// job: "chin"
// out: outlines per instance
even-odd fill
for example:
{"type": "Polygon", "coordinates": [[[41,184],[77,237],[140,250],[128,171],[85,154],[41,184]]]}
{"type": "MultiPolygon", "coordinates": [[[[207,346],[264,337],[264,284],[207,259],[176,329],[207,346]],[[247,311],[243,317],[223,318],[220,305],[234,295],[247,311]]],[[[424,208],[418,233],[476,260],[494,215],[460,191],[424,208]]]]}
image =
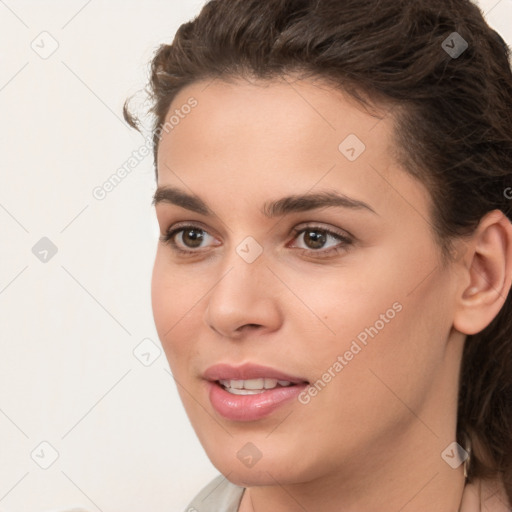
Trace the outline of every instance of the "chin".
{"type": "Polygon", "coordinates": [[[249,468],[234,468],[229,465],[224,466],[216,466],[219,471],[231,482],[236,485],[243,487],[275,486],[277,481],[281,485],[286,485],[298,483],[305,479],[295,478],[291,475],[279,470],[276,466],[270,464],[268,468],[255,469],[257,467],[249,468]]]}
{"type": "MultiPolygon", "coordinates": [[[[293,484],[303,482],[313,478],[311,466],[309,470],[304,459],[296,448],[292,448],[292,457],[287,457],[285,453],[275,453],[271,455],[262,453],[259,459],[254,458],[251,460],[251,448],[237,450],[235,456],[228,457],[227,454],[233,451],[225,446],[216,445],[213,451],[207,451],[208,457],[217,470],[225,476],[233,484],[244,487],[257,486],[276,485],[276,480],[280,484],[293,484]]],[[[247,446],[244,442],[241,446],[247,446]]]]}
{"type": "Polygon", "coordinates": [[[275,485],[276,480],[282,483],[280,478],[273,477],[268,473],[261,470],[256,470],[254,468],[246,470],[235,470],[231,469],[231,472],[221,472],[231,483],[243,487],[251,487],[275,485]]]}

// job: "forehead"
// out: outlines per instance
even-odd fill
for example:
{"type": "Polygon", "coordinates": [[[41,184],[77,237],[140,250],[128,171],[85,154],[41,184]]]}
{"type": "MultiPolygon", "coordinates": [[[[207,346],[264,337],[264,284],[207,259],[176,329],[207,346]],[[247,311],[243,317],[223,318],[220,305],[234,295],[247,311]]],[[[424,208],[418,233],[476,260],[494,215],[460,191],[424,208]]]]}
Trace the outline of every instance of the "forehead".
{"type": "Polygon", "coordinates": [[[384,108],[374,109],[371,113],[349,95],[320,82],[287,78],[268,81],[239,80],[227,82],[218,79],[196,82],[181,90],[172,103],[166,118],[173,116],[177,122],[168,133],[163,131],[158,154],[158,183],[183,186],[183,179],[197,194],[210,192],[222,197],[222,191],[236,190],[240,195],[268,197],[270,191],[282,193],[302,193],[320,184],[353,195],[381,208],[399,200],[404,214],[414,203],[426,215],[429,199],[424,187],[400,168],[394,157],[394,119],[384,108]],[[183,107],[194,103],[194,108],[183,107]]]}
{"type": "Polygon", "coordinates": [[[392,137],[392,119],[386,117],[384,108],[379,113],[380,117],[372,116],[349,95],[318,81],[302,80],[281,77],[268,81],[239,79],[228,82],[217,79],[196,82],[181,90],[172,103],[166,117],[169,130],[162,132],[159,150],[159,157],[171,158],[176,166],[183,157],[190,161],[192,148],[196,155],[206,154],[217,156],[222,152],[246,157],[254,152],[261,160],[270,155],[274,158],[284,154],[290,159],[301,159],[306,153],[311,159],[322,154],[331,159],[339,154],[339,146],[348,136],[353,141],[360,140],[356,149],[360,151],[370,145],[372,153],[385,153],[392,137]]]}
{"type": "Polygon", "coordinates": [[[288,132],[303,133],[305,138],[314,139],[325,131],[340,131],[339,136],[346,129],[358,131],[362,134],[369,131],[384,118],[389,109],[385,107],[378,108],[372,105],[375,114],[371,114],[349,94],[335,89],[319,79],[303,80],[291,77],[280,77],[270,80],[256,80],[232,79],[227,82],[219,79],[203,80],[192,84],[180,91],[170,106],[167,118],[185,108],[192,98],[198,103],[189,117],[208,117],[208,126],[224,134],[238,135],[240,128],[246,128],[245,133],[250,130],[260,130],[260,139],[265,139],[265,133],[279,132],[282,136],[285,129],[288,132]]]}

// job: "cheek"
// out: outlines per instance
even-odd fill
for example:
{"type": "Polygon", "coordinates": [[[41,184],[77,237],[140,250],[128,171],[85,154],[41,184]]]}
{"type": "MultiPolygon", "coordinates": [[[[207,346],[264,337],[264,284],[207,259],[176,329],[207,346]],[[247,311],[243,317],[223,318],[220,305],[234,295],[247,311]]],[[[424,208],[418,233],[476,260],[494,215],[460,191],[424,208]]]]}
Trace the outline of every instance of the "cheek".
{"type": "Polygon", "coordinates": [[[346,316],[347,330],[340,332],[339,341],[327,357],[321,355],[324,366],[323,373],[332,367],[340,354],[344,359],[343,368],[321,394],[325,393],[322,399],[334,430],[339,423],[347,421],[346,411],[351,410],[351,420],[355,425],[370,424],[379,424],[390,432],[397,427],[397,423],[411,418],[405,404],[414,411],[420,410],[443,363],[443,356],[449,329],[449,304],[441,298],[444,280],[439,277],[409,295],[407,286],[400,292],[386,293],[384,288],[378,288],[368,304],[370,316],[362,303],[358,301],[358,308],[352,305],[346,316]],[[343,407],[328,408],[328,404],[343,404],[343,407]]]}
{"type": "Polygon", "coordinates": [[[300,322],[308,323],[318,329],[327,343],[327,347],[332,350],[335,343],[336,349],[341,349],[347,344],[347,350],[351,339],[377,322],[379,330],[388,324],[395,317],[400,306],[394,304],[398,302],[402,294],[399,288],[381,272],[380,274],[374,273],[370,267],[365,270],[340,269],[325,275],[319,274],[302,279],[294,284],[294,292],[296,296],[303,299],[304,305],[291,298],[290,308],[300,309],[300,322]],[[379,318],[384,315],[385,325],[379,318]]]}
{"type": "Polygon", "coordinates": [[[330,382],[328,392],[322,391],[325,401],[337,403],[341,397],[355,409],[379,410],[385,402],[396,399],[386,385],[397,392],[416,400],[411,394],[425,386],[440,363],[450,324],[450,308],[447,290],[448,278],[436,272],[426,279],[421,270],[426,268],[430,270],[435,261],[418,262],[414,255],[405,258],[402,253],[383,260],[395,262],[386,266],[381,258],[357,272],[340,270],[339,277],[318,279],[313,287],[312,280],[305,281],[300,292],[308,300],[308,304],[329,329],[322,328],[322,338],[313,336],[303,341],[303,351],[314,348],[314,352],[309,360],[315,378],[330,382]]]}
{"type": "Polygon", "coordinates": [[[187,341],[187,323],[192,315],[198,315],[195,306],[199,307],[202,293],[194,288],[194,282],[187,284],[184,276],[181,272],[172,271],[162,256],[157,253],[152,275],[151,288],[151,296],[153,315],[156,329],[170,365],[173,367],[175,359],[188,353],[192,344],[187,341]]]}

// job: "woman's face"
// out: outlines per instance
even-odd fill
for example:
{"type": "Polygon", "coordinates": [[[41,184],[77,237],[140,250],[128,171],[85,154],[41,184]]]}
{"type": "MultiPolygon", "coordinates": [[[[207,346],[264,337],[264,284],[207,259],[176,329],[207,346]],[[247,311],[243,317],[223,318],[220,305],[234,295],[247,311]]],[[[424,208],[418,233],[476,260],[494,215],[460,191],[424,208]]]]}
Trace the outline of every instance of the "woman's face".
{"type": "Polygon", "coordinates": [[[152,278],[152,304],[157,330],[190,421],[213,464],[233,482],[248,485],[311,481],[334,472],[352,479],[396,460],[417,465],[419,460],[440,460],[442,450],[454,439],[458,370],[463,338],[452,330],[455,282],[451,270],[441,266],[430,223],[429,196],[425,188],[402,170],[393,157],[392,114],[379,121],[341,93],[308,81],[253,83],[239,81],[229,84],[217,80],[192,84],[175,98],[167,117],[175,116],[162,136],[158,156],[158,186],[180,192],[159,194],[156,209],[161,235],[180,228],[167,243],[159,242],[152,278]]]}

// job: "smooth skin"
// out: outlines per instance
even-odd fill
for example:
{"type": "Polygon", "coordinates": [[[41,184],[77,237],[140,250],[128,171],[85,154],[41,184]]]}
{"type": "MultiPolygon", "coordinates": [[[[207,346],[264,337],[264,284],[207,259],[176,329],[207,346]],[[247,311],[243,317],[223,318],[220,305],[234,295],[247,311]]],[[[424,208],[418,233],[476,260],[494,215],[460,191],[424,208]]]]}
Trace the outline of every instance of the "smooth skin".
{"type": "Polygon", "coordinates": [[[155,205],[161,236],[178,225],[196,225],[199,242],[182,231],[173,237],[179,248],[196,252],[185,257],[163,241],[158,244],[152,279],[152,301],[155,323],[184,406],[199,439],[215,467],[231,481],[246,488],[239,512],[291,512],[302,511],[343,512],[454,512],[459,506],[465,482],[462,465],[453,470],[440,455],[455,438],[459,370],[465,336],[483,330],[500,311],[512,283],[512,224],[499,210],[487,214],[472,237],[458,243],[458,260],[443,267],[431,227],[430,197],[425,187],[402,169],[394,156],[392,111],[378,120],[348,96],[314,81],[288,77],[270,82],[239,80],[229,83],[218,80],[197,82],[182,90],[171,104],[170,112],[194,97],[199,104],[180,123],[162,137],[158,154],[158,186],[172,186],[202,199],[216,215],[207,216],[164,201],[155,205]],[[372,325],[398,301],[403,307],[307,405],[293,400],[265,418],[247,423],[225,420],[211,406],[202,373],[216,362],[237,365],[249,362],[270,366],[315,383],[346,352],[357,335],[372,325]],[[374,210],[331,207],[292,213],[269,219],[261,211],[264,203],[287,196],[331,190],[366,203],[374,210]],[[253,263],[247,263],[235,250],[247,236],[253,237],[264,251],[253,263]],[[347,159],[338,146],[352,133],[367,147],[354,162],[347,159]],[[241,462],[236,453],[249,442],[261,452],[261,459],[251,468],[241,462]],[[352,237],[348,244],[324,233],[322,228],[352,237]],[[293,228],[310,228],[295,235],[293,228]]]}

